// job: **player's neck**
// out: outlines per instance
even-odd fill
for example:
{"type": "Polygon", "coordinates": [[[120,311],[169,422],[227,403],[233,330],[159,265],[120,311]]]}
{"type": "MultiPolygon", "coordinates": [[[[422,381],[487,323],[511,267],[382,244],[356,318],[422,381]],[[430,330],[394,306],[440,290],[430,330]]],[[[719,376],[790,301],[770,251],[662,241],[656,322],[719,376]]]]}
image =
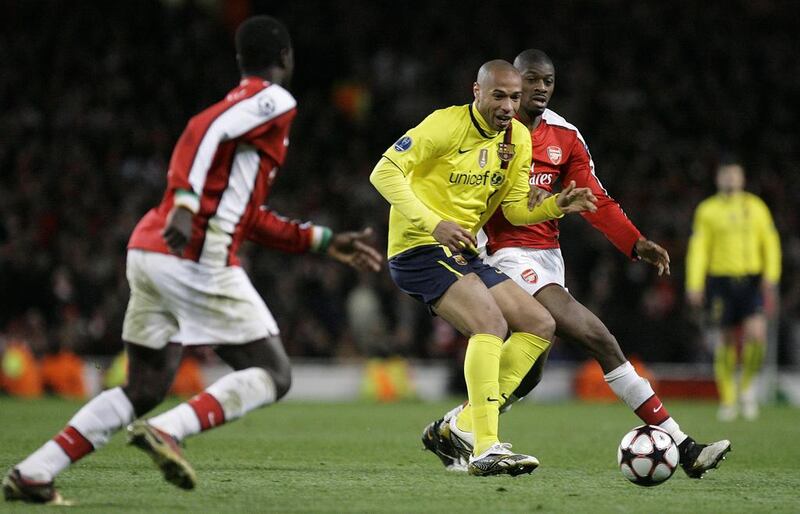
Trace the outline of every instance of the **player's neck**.
{"type": "Polygon", "coordinates": [[[285,87],[286,77],[285,71],[281,68],[276,66],[272,66],[263,70],[258,70],[248,71],[242,70],[241,73],[242,78],[251,77],[257,77],[269,82],[272,84],[276,84],[285,87]]]}
{"type": "Polygon", "coordinates": [[[532,116],[527,112],[521,109],[518,114],[519,114],[519,120],[531,131],[535,130],[541,122],[542,114],[539,114],[535,116],[532,116]]]}

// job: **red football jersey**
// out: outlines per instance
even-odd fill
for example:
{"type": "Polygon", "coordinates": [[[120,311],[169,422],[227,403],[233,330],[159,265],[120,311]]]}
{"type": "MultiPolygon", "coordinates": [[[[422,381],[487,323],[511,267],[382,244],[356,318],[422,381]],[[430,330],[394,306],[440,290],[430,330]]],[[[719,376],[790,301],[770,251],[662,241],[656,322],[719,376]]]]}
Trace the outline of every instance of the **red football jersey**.
{"type": "MultiPolygon", "coordinates": [[[[635,243],[642,235],[624,213],[618,203],[609,196],[595,174],[594,164],[585,141],[576,127],[554,112],[548,109],[543,113],[540,125],[532,132],[533,156],[530,174],[530,184],[552,193],[554,184],[560,179],[562,185],[574,180],[577,187],[589,187],[597,198],[597,211],[593,213],[580,213],[590,224],[600,231],[623,253],[632,258],[635,243]]],[[[500,208],[483,228],[488,238],[487,250],[490,254],[504,247],[522,247],[542,249],[559,248],[559,233],[557,219],[526,226],[514,226],[506,220],[500,208]]]]}
{"type": "Polygon", "coordinates": [[[192,237],[180,257],[213,266],[238,265],[237,251],[244,238],[287,251],[298,252],[308,250],[312,241],[312,227],[288,221],[260,208],[266,200],[279,166],[284,162],[287,151],[290,126],[296,112],[296,102],[290,93],[280,86],[256,77],[247,77],[221,101],[191,118],[175,147],[169,166],[166,192],[159,206],[151,210],[138,222],[127,247],[170,254],[162,235],[168,214],[175,203],[176,191],[181,197],[181,203],[194,211],[192,237]]]}

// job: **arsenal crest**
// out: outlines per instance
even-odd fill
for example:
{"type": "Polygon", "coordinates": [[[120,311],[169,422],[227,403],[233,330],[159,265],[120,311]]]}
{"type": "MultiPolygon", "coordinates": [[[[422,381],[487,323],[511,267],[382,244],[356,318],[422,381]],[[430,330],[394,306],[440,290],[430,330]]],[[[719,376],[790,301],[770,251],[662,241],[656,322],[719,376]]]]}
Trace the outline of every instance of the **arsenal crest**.
{"type": "Polygon", "coordinates": [[[480,150],[478,160],[478,164],[480,168],[484,168],[486,165],[488,161],[488,149],[484,149],[486,148],[480,150]]]}
{"type": "Polygon", "coordinates": [[[498,144],[498,157],[504,162],[508,162],[512,160],[515,154],[515,145],[512,143],[507,143],[503,142],[498,144]]]}
{"type": "Polygon", "coordinates": [[[536,284],[538,280],[538,276],[535,270],[529,268],[521,273],[520,275],[523,280],[531,284],[536,284]]]}
{"type": "Polygon", "coordinates": [[[547,146],[547,152],[548,156],[552,163],[556,165],[560,163],[562,156],[562,149],[558,146],[547,146]]]}

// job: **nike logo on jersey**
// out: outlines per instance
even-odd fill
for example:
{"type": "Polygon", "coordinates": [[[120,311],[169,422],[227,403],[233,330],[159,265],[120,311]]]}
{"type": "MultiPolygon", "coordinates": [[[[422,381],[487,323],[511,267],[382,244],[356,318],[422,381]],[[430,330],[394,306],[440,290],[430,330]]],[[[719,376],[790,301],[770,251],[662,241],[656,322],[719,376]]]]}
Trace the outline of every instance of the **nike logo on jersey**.
{"type": "Polygon", "coordinates": [[[499,402],[499,399],[488,397],[487,396],[487,401],[495,402],[499,402]]]}
{"type": "Polygon", "coordinates": [[[664,404],[660,404],[657,408],[653,408],[653,413],[656,413],[662,409],[663,405],[664,404]]]}
{"type": "Polygon", "coordinates": [[[459,148],[458,151],[459,154],[463,154],[472,151],[472,149],[463,150],[459,148]]]}

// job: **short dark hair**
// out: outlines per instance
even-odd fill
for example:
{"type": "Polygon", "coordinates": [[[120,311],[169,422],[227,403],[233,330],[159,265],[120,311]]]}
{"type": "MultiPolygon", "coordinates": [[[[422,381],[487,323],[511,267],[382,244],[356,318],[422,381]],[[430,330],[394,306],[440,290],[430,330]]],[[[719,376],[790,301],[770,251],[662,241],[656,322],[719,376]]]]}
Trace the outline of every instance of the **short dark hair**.
{"type": "Polygon", "coordinates": [[[721,152],[720,153],[717,158],[717,169],[727,166],[738,165],[743,167],[743,162],[738,154],[734,152],[726,150],[721,152]]]}
{"type": "Polygon", "coordinates": [[[283,50],[291,49],[291,40],[287,29],[284,24],[272,17],[262,15],[248,18],[238,28],[235,35],[235,44],[240,66],[243,71],[261,71],[273,65],[282,65],[281,54],[283,50]]]}
{"type": "Polygon", "coordinates": [[[518,54],[515,59],[514,62],[515,67],[521,67],[536,64],[548,64],[553,65],[553,63],[549,56],[544,51],[537,49],[527,49],[518,54]]]}

